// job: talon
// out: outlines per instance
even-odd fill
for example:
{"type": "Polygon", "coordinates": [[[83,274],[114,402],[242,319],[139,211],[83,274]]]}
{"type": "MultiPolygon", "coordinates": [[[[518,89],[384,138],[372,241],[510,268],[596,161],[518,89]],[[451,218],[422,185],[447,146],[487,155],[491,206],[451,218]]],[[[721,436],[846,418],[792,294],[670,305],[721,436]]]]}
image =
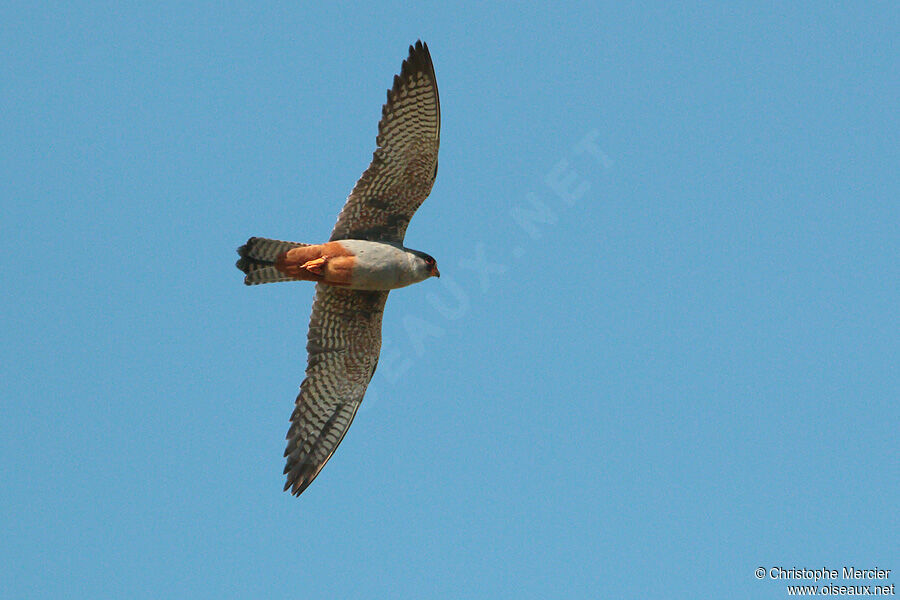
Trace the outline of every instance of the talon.
{"type": "Polygon", "coordinates": [[[303,269],[316,274],[322,274],[322,266],[326,263],[328,256],[322,256],[322,257],[308,261],[299,267],[303,269]]]}

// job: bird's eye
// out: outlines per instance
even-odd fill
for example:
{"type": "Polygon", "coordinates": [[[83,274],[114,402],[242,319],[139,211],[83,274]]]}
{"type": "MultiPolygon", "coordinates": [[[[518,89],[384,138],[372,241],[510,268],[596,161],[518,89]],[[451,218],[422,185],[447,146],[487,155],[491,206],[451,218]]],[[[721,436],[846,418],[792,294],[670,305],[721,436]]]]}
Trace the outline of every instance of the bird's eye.
{"type": "Polygon", "coordinates": [[[428,266],[432,266],[435,264],[435,260],[431,257],[427,257],[425,260],[425,261],[428,266]]]}

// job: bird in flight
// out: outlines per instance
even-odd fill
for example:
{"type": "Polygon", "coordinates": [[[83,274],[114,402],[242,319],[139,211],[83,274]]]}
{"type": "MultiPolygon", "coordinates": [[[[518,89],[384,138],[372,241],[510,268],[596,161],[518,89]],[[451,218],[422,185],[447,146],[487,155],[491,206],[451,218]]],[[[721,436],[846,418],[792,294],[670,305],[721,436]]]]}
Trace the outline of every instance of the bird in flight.
{"type": "Polygon", "coordinates": [[[285,281],[316,281],[316,287],[307,340],[308,362],[287,433],[285,490],[299,496],[317,476],[344,437],[358,409],[375,370],[380,352],[383,309],[389,292],[440,275],[434,259],[426,253],[403,247],[405,232],[414,213],[430,193],[436,176],[440,125],[439,99],[433,65],[427,45],[417,40],[393,82],[382,111],[372,162],[351,191],[327,243],[308,244],[253,237],[238,249],[240,258],[235,265],[245,273],[245,285],[285,281]]]}

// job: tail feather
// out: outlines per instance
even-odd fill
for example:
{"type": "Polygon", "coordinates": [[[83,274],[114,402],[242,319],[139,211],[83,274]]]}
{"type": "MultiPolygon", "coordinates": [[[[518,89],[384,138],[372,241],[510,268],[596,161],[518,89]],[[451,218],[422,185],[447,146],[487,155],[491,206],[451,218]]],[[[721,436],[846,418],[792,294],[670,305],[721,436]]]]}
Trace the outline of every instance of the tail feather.
{"type": "Polygon", "coordinates": [[[244,284],[249,285],[283,281],[295,280],[275,268],[275,261],[279,255],[293,248],[306,246],[310,244],[305,244],[257,237],[253,237],[237,250],[240,258],[236,263],[237,268],[246,273],[244,284]]]}

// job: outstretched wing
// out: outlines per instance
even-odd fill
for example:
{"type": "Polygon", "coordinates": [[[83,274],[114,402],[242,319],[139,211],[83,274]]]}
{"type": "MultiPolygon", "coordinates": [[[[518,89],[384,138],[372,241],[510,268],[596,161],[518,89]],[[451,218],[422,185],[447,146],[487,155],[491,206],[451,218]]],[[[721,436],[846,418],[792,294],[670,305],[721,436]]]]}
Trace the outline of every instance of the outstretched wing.
{"type": "Polygon", "coordinates": [[[387,93],[387,102],[383,107],[373,160],[356,184],[339,216],[330,240],[359,239],[402,243],[409,221],[430,192],[436,176],[440,125],[440,112],[438,92],[432,61],[426,44],[419,41],[409,49],[409,57],[403,62],[400,74],[395,76],[393,86],[387,93]]]}
{"type": "Polygon", "coordinates": [[[388,292],[372,292],[343,289],[319,283],[316,288],[307,342],[308,360],[305,379],[301,385],[287,438],[285,473],[287,477],[285,488],[295,495],[302,493],[316,477],[342,440],[354,417],[377,365],[381,343],[381,323],[388,292]]]}

